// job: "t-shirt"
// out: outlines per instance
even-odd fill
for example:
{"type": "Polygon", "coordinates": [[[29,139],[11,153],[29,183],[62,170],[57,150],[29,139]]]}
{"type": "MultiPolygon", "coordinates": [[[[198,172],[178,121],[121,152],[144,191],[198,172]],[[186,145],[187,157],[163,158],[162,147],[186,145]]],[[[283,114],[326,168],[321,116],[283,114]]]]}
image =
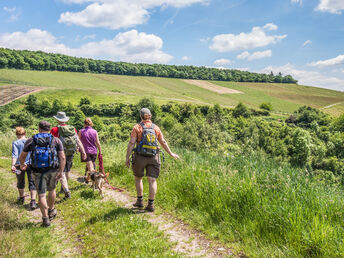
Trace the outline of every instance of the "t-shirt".
{"type": "MultiPolygon", "coordinates": [[[[55,137],[59,138],[59,131],[58,127],[53,127],[50,131],[51,134],[55,137]]],[[[61,126],[65,126],[68,124],[61,124],[63,125],[59,125],[61,126]]],[[[77,134],[77,130],[75,129],[76,134],[77,134]]]]}
{"type": "MultiPolygon", "coordinates": [[[[22,151],[23,151],[24,145],[27,140],[28,139],[18,139],[12,143],[12,158],[16,158],[17,159],[15,165],[20,165],[20,162],[19,157],[22,151]]],[[[30,162],[30,153],[26,156],[25,164],[29,164],[30,162]]]]}
{"type": "Polygon", "coordinates": [[[97,131],[90,126],[80,130],[81,137],[81,141],[85,150],[86,153],[89,154],[97,154],[97,147],[96,143],[97,137],[97,131]]]}
{"type": "MultiPolygon", "coordinates": [[[[131,133],[131,137],[137,138],[137,143],[139,143],[142,139],[143,128],[142,127],[140,124],[136,124],[133,128],[132,132],[131,133]]],[[[160,144],[162,144],[163,136],[163,135],[160,129],[157,125],[155,125],[154,130],[158,140],[160,144]]],[[[152,121],[150,120],[143,120],[140,122],[143,122],[147,128],[150,128],[152,124],[152,121]]]]}

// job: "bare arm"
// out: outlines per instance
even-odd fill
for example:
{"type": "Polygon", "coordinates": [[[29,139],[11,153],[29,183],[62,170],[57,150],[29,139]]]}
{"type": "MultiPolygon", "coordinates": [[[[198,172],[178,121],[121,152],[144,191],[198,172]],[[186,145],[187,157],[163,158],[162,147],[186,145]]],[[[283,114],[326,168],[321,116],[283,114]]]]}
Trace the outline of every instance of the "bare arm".
{"type": "Polygon", "coordinates": [[[168,144],[164,138],[162,138],[161,141],[159,141],[161,145],[166,151],[170,156],[176,159],[180,158],[178,157],[180,156],[176,154],[171,151],[168,144]]]}
{"type": "Polygon", "coordinates": [[[129,169],[130,165],[130,156],[134,148],[135,144],[137,140],[137,138],[135,137],[131,137],[129,142],[128,144],[126,156],[126,165],[129,169]]]}
{"type": "Polygon", "coordinates": [[[19,158],[20,164],[20,168],[23,170],[25,170],[27,166],[25,163],[26,158],[28,154],[28,152],[25,152],[23,151],[20,156],[19,158]]]}
{"type": "Polygon", "coordinates": [[[101,147],[98,135],[98,132],[96,135],[96,145],[99,151],[99,154],[102,154],[101,147]]]}

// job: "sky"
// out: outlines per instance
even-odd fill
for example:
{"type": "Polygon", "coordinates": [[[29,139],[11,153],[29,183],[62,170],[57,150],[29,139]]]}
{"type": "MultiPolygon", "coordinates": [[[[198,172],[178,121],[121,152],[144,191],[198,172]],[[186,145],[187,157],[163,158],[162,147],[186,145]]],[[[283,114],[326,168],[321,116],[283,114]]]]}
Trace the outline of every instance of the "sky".
{"type": "Polygon", "coordinates": [[[60,53],[80,57],[137,63],[153,63],[215,67],[222,69],[237,69],[255,72],[291,74],[300,84],[344,91],[344,0],[168,0],[0,0],[0,47],[15,49],[39,50],[52,53],[60,53]]]}

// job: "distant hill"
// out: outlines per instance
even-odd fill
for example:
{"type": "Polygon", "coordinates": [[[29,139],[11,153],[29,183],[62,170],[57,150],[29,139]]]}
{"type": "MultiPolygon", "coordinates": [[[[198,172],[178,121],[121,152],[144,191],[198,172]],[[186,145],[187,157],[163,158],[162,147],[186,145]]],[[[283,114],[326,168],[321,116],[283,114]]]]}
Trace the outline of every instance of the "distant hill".
{"type": "Polygon", "coordinates": [[[139,76],[149,76],[188,79],[225,81],[242,82],[286,83],[298,83],[291,75],[282,76],[281,72],[275,76],[272,72],[270,74],[256,73],[231,69],[224,69],[190,66],[183,66],[156,64],[146,64],[140,63],[136,64],[123,62],[116,62],[73,57],[67,55],[47,53],[40,51],[16,50],[0,48],[0,68],[5,68],[25,70],[60,71],[109,74],[139,76]]]}

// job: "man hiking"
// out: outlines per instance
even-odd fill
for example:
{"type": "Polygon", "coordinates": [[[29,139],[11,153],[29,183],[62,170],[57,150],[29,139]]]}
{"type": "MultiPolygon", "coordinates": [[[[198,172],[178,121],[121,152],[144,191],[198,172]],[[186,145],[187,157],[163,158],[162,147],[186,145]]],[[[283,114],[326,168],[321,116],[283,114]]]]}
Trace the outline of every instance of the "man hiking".
{"type": "Polygon", "coordinates": [[[143,183],[142,179],[144,175],[144,169],[146,169],[146,174],[149,185],[149,199],[145,210],[152,212],[154,211],[154,201],[157,190],[157,179],[160,173],[160,161],[158,141],[168,154],[177,160],[179,156],[171,151],[159,127],[152,123],[150,110],[146,108],[142,108],[140,111],[140,118],[142,119],[140,123],[135,125],[131,133],[131,137],[127,148],[126,161],[126,166],[130,168],[130,156],[133,150],[134,151],[132,163],[132,167],[135,178],[135,183],[137,194],[137,200],[133,205],[134,207],[143,208],[143,183]],[[134,150],[134,147],[136,143],[136,147],[134,150]]]}
{"type": "Polygon", "coordinates": [[[73,164],[74,153],[77,151],[77,146],[80,149],[83,159],[86,159],[86,154],[83,146],[77,135],[77,130],[72,126],[65,123],[69,121],[69,117],[66,116],[65,112],[58,112],[56,116],[54,116],[58,123],[58,127],[53,127],[50,132],[53,136],[60,139],[64,147],[64,151],[66,158],[66,163],[65,167],[64,172],[60,180],[61,184],[61,192],[65,192],[65,198],[70,198],[71,194],[68,186],[68,182],[70,175],[69,174],[73,164]]]}
{"type": "Polygon", "coordinates": [[[43,221],[42,226],[46,227],[50,226],[50,221],[56,217],[57,211],[55,207],[56,191],[55,191],[57,180],[62,177],[63,172],[65,165],[65,159],[64,150],[61,140],[49,134],[50,128],[50,123],[46,121],[41,121],[38,128],[39,133],[27,140],[20,156],[20,166],[21,170],[25,170],[27,167],[25,160],[29,152],[31,153],[31,161],[30,166],[32,170],[32,174],[39,197],[39,205],[42,215],[42,219],[43,221]],[[46,199],[46,191],[48,191],[48,199],[46,199]]]}
{"type": "MultiPolygon", "coordinates": [[[[12,164],[11,171],[16,174],[17,180],[17,186],[19,194],[18,200],[18,204],[24,204],[25,198],[24,192],[25,184],[25,174],[27,174],[28,184],[31,197],[30,205],[30,209],[33,210],[37,208],[36,199],[36,190],[33,178],[32,177],[30,166],[28,166],[26,170],[20,170],[20,163],[19,158],[22,151],[24,147],[25,142],[27,141],[26,136],[26,130],[22,127],[16,127],[16,132],[17,140],[12,143],[12,164]]],[[[25,164],[30,164],[30,155],[27,155],[25,162],[25,164]]]]}

